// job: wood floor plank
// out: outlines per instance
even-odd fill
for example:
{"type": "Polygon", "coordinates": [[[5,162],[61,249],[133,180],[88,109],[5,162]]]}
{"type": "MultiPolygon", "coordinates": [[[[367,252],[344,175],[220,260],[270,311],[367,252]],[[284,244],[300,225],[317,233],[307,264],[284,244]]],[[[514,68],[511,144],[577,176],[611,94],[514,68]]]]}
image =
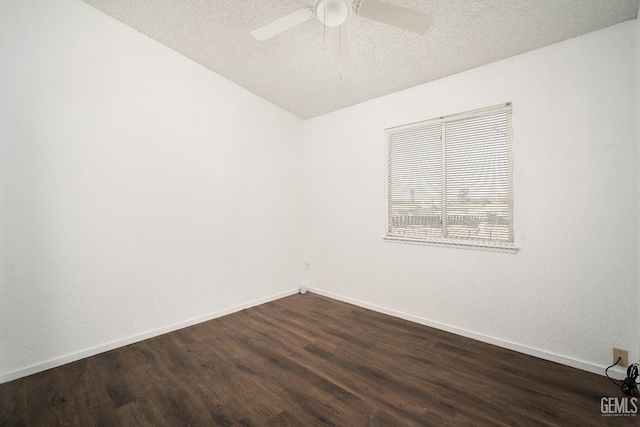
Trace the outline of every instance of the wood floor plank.
{"type": "Polygon", "coordinates": [[[324,426],[438,426],[449,425],[534,426],[640,425],[640,417],[603,417],[600,413],[601,397],[623,397],[618,389],[601,376],[585,372],[312,294],[292,296],[101,354],[8,383],[0,385],[0,426],[324,426]]]}

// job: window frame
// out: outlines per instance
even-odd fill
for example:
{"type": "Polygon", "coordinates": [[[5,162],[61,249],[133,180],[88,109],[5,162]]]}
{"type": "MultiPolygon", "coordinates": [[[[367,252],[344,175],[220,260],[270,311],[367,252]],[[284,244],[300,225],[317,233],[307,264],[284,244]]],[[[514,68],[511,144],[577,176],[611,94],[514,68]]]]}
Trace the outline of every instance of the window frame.
{"type": "MultiPolygon", "coordinates": [[[[506,103],[416,122],[392,127],[385,129],[385,164],[386,230],[383,238],[386,242],[423,245],[463,249],[472,249],[516,254],[519,249],[515,244],[514,215],[513,153],[512,102],[506,103]],[[508,132],[507,154],[508,158],[508,213],[510,221],[510,240],[479,240],[445,237],[427,237],[390,235],[392,214],[391,194],[391,136],[406,130],[421,128],[449,123],[503,112],[507,112],[508,132]]],[[[441,133],[440,147],[443,155],[440,160],[443,172],[443,180],[440,184],[444,194],[446,194],[447,182],[445,171],[446,160],[443,156],[446,151],[446,133],[441,133]]],[[[446,205],[440,215],[446,219],[446,205]]],[[[445,222],[443,229],[447,227],[445,222]]]]}

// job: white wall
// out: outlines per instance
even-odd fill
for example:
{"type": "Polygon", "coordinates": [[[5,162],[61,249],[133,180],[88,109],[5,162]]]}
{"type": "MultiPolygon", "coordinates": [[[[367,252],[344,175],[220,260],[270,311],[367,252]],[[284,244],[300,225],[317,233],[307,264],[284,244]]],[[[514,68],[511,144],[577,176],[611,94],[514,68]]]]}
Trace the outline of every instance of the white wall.
{"type": "MultiPolygon", "coordinates": [[[[7,168],[4,139],[4,120],[3,116],[4,106],[4,92],[3,88],[4,74],[4,64],[0,55],[0,306],[1,308],[3,305],[2,301],[6,300],[7,296],[6,291],[7,275],[6,263],[7,258],[6,241],[5,237],[7,228],[6,219],[5,183],[4,172],[7,168]]],[[[0,20],[0,46],[2,45],[2,36],[1,17],[0,20]]],[[[2,311],[0,311],[0,327],[3,327],[2,319],[4,319],[2,311]]],[[[0,347],[0,360],[3,356],[3,349],[0,347]]],[[[0,54],[2,51],[0,47],[0,54]]]]}
{"type": "MultiPolygon", "coordinates": [[[[635,41],[636,55],[635,71],[636,79],[636,129],[638,165],[640,166],[640,9],[639,9],[636,21],[636,37],[635,41]]],[[[637,269],[638,267],[637,279],[638,309],[637,310],[638,316],[636,324],[640,326],[640,215],[638,215],[638,248],[637,269]]],[[[638,212],[640,212],[640,172],[637,172],[638,176],[638,212]]],[[[640,327],[638,327],[638,335],[637,339],[639,350],[637,361],[640,364],[640,327]]]]}
{"type": "Polygon", "coordinates": [[[293,292],[298,285],[302,236],[302,121],[77,0],[9,0],[0,4],[1,111],[1,177],[6,193],[2,202],[6,241],[1,249],[0,286],[0,382],[4,381],[167,330],[293,292]]]}
{"type": "Polygon", "coordinates": [[[638,93],[628,89],[640,85],[633,56],[640,65],[640,30],[634,21],[317,118],[305,123],[80,2],[71,0],[4,0],[0,5],[0,360],[0,382],[291,292],[298,285],[302,241],[312,269],[304,279],[319,292],[596,372],[609,362],[611,346],[626,347],[637,360],[640,321],[639,182],[638,93]],[[517,255],[384,243],[384,128],[507,101],[514,104],[516,224],[517,255]],[[304,170],[304,216],[301,211],[304,170]]]}
{"type": "Polygon", "coordinates": [[[305,255],[312,265],[306,281],[318,292],[599,373],[610,362],[612,346],[628,348],[633,359],[638,359],[638,164],[635,116],[634,20],[594,33],[319,117],[305,122],[305,255]],[[382,242],[385,228],[385,128],[512,101],[515,168],[515,218],[516,244],[522,249],[517,255],[382,242]]]}

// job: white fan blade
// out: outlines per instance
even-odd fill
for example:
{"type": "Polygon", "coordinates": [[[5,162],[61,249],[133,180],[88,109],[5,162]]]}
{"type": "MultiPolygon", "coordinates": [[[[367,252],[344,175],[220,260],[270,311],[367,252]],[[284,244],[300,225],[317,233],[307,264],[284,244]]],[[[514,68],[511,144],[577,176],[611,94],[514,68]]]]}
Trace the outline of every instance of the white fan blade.
{"type": "Polygon", "coordinates": [[[250,34],[259,41],[264,41],[278,34],[296,26],[310,19],[314,16],[313,8],[309,7],[310,8],[303,8],[282,17],[251,32],[250,34]]]}
{"type": "Polygon", "coordinates": [[[337,27],[331,28],[331,36],[336,66],[340,73],[350,72],[351,68],[351,65],[347,25],[344,24],[337,27]]]}
{"type": "Polygon", "coordinates": [[[361,16],[420,34],[424,34],[431,25],[433,18],[431,15],[415,10],[395,5],[378,0],[363,0],[357,12],[361,16]]]}

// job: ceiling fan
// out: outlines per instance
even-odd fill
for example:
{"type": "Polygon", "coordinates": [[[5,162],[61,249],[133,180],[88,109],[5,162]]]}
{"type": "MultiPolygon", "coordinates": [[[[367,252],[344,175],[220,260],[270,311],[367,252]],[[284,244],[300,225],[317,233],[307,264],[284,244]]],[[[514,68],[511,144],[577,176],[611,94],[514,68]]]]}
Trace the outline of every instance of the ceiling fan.
{"type": "Polygon", "coordinates": [[[379,0],[316,0],[313,6],[302,8],[267,24],[251,32],[252,36],[258,40],[263,41],[315,17],[326,27],[330,27],[331,36],[336,64],[341,73],[350,70],[350,56],[348,44],[348,32],[346,23],[352,12],[363,17],[371,19],[420,34],[424,34],[431,25],[433,17],[426,13],[384,2],[379,0]]]}

